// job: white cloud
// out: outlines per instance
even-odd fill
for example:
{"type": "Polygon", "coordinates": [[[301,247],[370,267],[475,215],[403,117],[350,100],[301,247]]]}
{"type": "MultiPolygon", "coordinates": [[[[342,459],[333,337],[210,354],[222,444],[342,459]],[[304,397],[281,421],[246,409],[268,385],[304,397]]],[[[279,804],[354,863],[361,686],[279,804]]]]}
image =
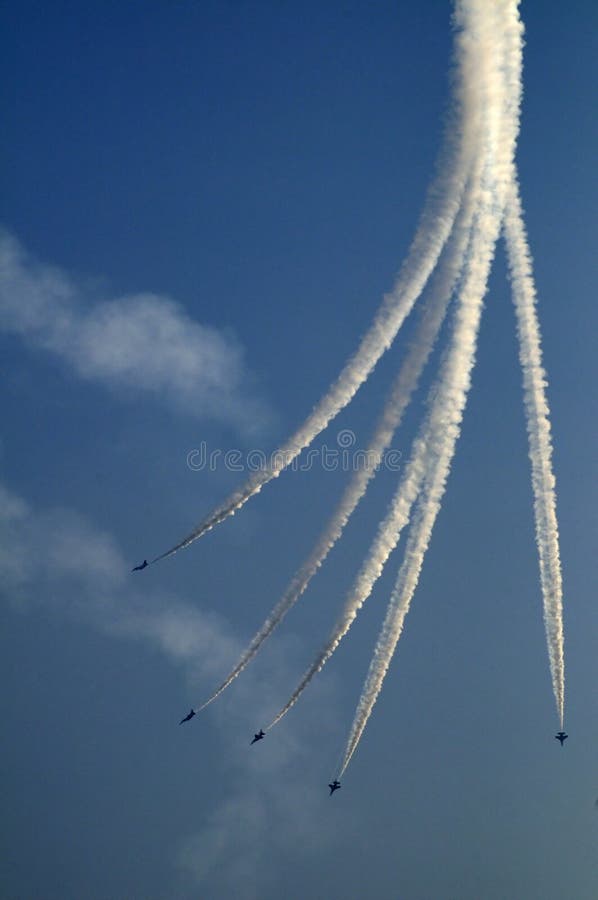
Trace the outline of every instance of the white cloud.
{"type": "MultiPolygon", "coordinates": [[[[240,900],[256,900],[267,895],[274,896],[277,888],[275,879],[281,874],[271,861],[294,857],[299,851],[305,864],[329,852],[340,843],[345,844],[350,837],[358,839],[357,824],[350,811],[345,811],[341,822],[335,814],[331,816],[326,784],[305,783],[305,771],[295,774],[298,762],[303,769],[302,753],[294,747],[286,757],[285,764],[273,768],[268,760],[267,773],[253,771],[244,779],[252,784],[237,784],[234,791],[215,809],[202,829],[182,842],[178,855],[178,865],[189,880],[202,887],[206,896],[213,896],[234,897],[240,900]]],[[[189,892],[189,896],[197,896],[197,890],[189,892]]],[[[313,753],[313,742],[308,744],[313,753]]]]}
{"type": "MultiPolygon", "coordinates": [[[[280,703],[280,685],[291,685],[296,673],[289,670],[289,642],[279,640],[258,671],[247,672],[235,689],[235,699],[216,703],[209,713],[229,745],[226,762],[227,775],[220,802],[211,810],[204,810],[202,827],[170,850],[179,884],[172,896],[196,897],[198,888],[207,896],[233,896],[243,900],[256,900],[273,888],[277,869],[271,862],[299,847],[305,860],[328,851],[356,830],[357,824],[345,810],[342,820],[330,816],[326,784],[313,782],[314,733],[320,746],[337,727],[334,681],[323,679],[311,688],[310,702],[293,716],[292,726],[281,729],[255,753],[247,753],[250,732],[269,720],[280,703]],[[248,735],[239,745],[238,734],[248,735]]],[[[111,636],[143,641],[163,653],[172,663],[182,666],[193,684],[213,687],[238,656],[241,646],[228,624],[218,615],[190,606],[180,599],[151,587],[132,576],[114,539],[72,510],[58,509],[39,511],[0,483],[0,586],[13,603],[32,614],[37,606],[54,609],[57,614],[75,616],[111,636]]]]}
{"type": "Polygon", "coordinates": [[[245,705],[255,717],[256,695],[270,714],[250,722],[242,709],[226,707],[219,725],[222,731],[230,730],[231,760],[226,790],[218,806],[205,815],[202,828],[181,842],[176,860],[185,884],[190,886],[185,896],[196,898],[198,885],[202,896],[228,896],[244,900],[258,900],[262,897],[282,895],[276,880],[281,874],[277,861],[296,858],[298,852],[306,865],[358,835],[358,824],[351,811],[345,807],[339,820],[340,807],[331,806],[326,781],[333,771],[321,774],[319,755],[328,744],[327,735],[334,732],[337,736],[339,725],[335,712],[338,700],[334,683],[327,679],[313,686],[309,703],[304,705],[285,726],[268,735],[257,751],[251,752],[247,742],[237,748],[233,736],[241,730],[248,735],[271,716],[271,711],[280,705],[280,684],[291,684],[296,675],[281,654],[270,679],[256,682],[252,673],[244,682],[253,700],[245,705]],[[276,707],[270,703],[276,694],[276,707]],[[320,772],[320,777],[314,776],[314,768],[320,772]]]}
{"type": "Polygon", "coordinates": [[[268,417],[267,406],[246,388],[253,378],[244,364],[242,347],[229,335],[194,321],[179,304],[168,298],[150,293],[144,293],[91,303],[86,288],[58,268],[40,264],[32,258],[14,237],[5,231],[0,231],[0,329],[21,336],[29,345],[57,355],[81,378],[101,383],[114,389],[150,392],[171,406],[187,413],[224,421],[247,432],[262,427],[268,417]]]}
{"type": "Polygon", "coordinates": [[[141,593],[114,539],[72,510],[58,509],[35,511],[21,498],[0,484],[0,583],[4,594],[14,605],[29,608],[44,604],[54,606],[58,612],[70,612],[115,636],[139,639],[157,648],[176,664],[185,664],[189,673],[214,680],[234,658],[240,648],[223,620],[213,614],[190,607],[175,597],[146,587],[141,593]]]}

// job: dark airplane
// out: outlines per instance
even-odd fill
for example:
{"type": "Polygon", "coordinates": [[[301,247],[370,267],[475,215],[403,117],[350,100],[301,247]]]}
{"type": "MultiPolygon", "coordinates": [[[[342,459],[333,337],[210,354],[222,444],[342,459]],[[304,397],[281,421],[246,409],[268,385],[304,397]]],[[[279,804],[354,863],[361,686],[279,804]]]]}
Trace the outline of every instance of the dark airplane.
{"type": "Polygon", "coordinates": [[[133,571],[131,572],[140,571],[144,569],[149,565],[147,560],[144,560],[142,564],[136,566],[131,570],[133,571]]]}
{"type": "Polygon", "coordinates": [[[328,785],[330,790],[330,796],[337,790],[341,788],[341,785],[339,781],[335,779],[333,782],[328,785]]]}
{"type": "Polygon", "coordinates": [[[555,735],[555,739],[559,740],[559,741],[562,747],[564,745],[564,741],[568,738],[568,736],[565,732],[561,731],[555,735]]]}
{"type": "Polygon", "coordinates": [[[187,716],[186,716],[181,720],[179,724],[182,724],[189,721],[190,719],[194,717],[196,713],[194,709],[191,709],[187,716]]]}
{"type": "Polygon", "coordinates": [[[260,729],[260,731],[254,735],[254,737],[250,744],[251,745],[258,741],[262,740],[265,736],[265,735],[264,731],[260,729]]]}

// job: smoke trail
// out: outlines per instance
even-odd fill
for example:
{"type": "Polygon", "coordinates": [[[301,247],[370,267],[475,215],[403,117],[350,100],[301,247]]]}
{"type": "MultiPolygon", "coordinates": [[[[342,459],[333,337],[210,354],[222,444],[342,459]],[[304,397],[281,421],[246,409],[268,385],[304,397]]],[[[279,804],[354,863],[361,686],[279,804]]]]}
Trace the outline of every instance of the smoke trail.
{"type": "Polygon", "coordinates": [[[512,182],[504,219],[504,229],[517,323],[520,362],[522,367],[524,399],[532,474],[536,536],[538,550],[546,635],[553,688],[561,729],[564,721],[564,652],[562,590],[558,525],[556,511],[555,479],[552,468],[552,453],[550,415],[546,392],[546,374],[542,364],[540,329],[536,306],[536,292],[533,277],[532,262],[527,239],[516,173],[513,168],[512,182]]]}
{"type": "Polygon", "coordinates": [[[278,476],[351,400],[359,388],[369,376],[379,359],[390,346],[424,288],[437,262],[451,231],[460,206],[472,159],[478,147],[478,124],[482,109],[482,98],[477,79],[483,63],[481,43],[471,39],[481,13],[474,4],[459,2],[453,16],[456,69],[454,77],[453,106],[439,160],[439,171],[430,188],[417,230],[407,257],[392,291],[384,299],[369,329],[361,341],[357,351],[347,362],[337,379],[299,429],[274,455],[271,465],[253,476],[221,505],[215,509],[184,538],[151,562],[157,562],[186,547],[238,510],[269,481],[278,476]]]}
{"type": "MultiPolygon", "coordinates": [[[[426,428],[422,428],[415,442],[408,466],[392,501],[389,511],[378,528],[377,533],[369,552],[346,599],[341,615],[335,624],[328,640],[306,671],[287,702],[272,721],[270,728],[279,722],[294,705],[314,676],[320,672],[349,630],[359,611],[371,593],[375,583],[380,576],[390,555],[397,545],[403,528],[408,524],[412,507],[418,496],[429,464],[428,437],[426,428]]],[[[436,412],[440,411],[444,420],[443,406],[446,402],[446,389],[451,387],[444,364],[442,375],[432,387],[430,395],[435,397],[433,408],[436,412]]],[[[446,427],[446,423],[442,421],[440,427],[446,427]]],[[[457,325],[456,335],[461,333],[457,325]]]]}
{"type": "Polygon", "coordinates": [[[339,777],[344,772],[359,741],[380,691],[402,629],[418,580],[445,489],[460,430],[474,363],[478,331],[489,272],[500,227],[501,217],[492,192],[487,199],[472,252],[471,269],[463,291],[452,346],[445,370],[441,373],[439,390],[428,419],[419,435],[427,449],[427,472],[408,540],[404,558],[358,704],[339,777]]]}
{"type": "MultiPolygon", "coordinates": [[[[439,511],[458,437],[475,359],[475,347],[483,300],[495,245],[499,233],[512,176],[514,153],[518,129],[521,88],[522,26],[517,14],[517,3],[505,6],[502,41],[504,56],[502,70],[504,89],[502,108],[503,123],[498,144],[490,145],[492,185],[480,226],[480,245],[472,258],[478,269],[472,268],[462,298],[463,307],[468,303],[472,324],[477,319],[476,331],[469,334],[469,347],[464,344],[463,368],[461,372],[461,383],[455,396],[449,422],[429,436],[433,462],[422,493],[402,564],[356,711],[339,776],[345,771],[357,746],[379,694],[415,591],[436,518],[439,511]]],[[[454,346],[460,342],[455,333],[454,346]]],[[[432,411],[429,425],[435,419],[432,411]]]]}
{"type": "Polygon", "coordinates": [[[473,203],[475,192],[470,184],[467,189],[463,206],[458,215],[452,234],[443,254],[441,269],[437,271],[431,286],[431,295],[424,310],[415,338],[388,397],[365,454],[366,463],[363,468],[355,472],[329,522],[306,560],[296,573],[282,596],[226,678],[197,711],[202,710],[215,700],[241,673],[305,591],[313,577],[322,565],[341,535],[352,514],[363,497],[390,443],[415,390],[443,323],[452,294],[463,265],[467,247],[470,237],[474,212],[473,203]]]}
{"type": "MultiPolygon", "coordinates": [[[[324,666],[350,628],[359,610],[370,594],[400,536],[403,527],[408,523],[411,511],[429,467],[428,445],[436,433],[439,440],[450,432],[450,418],[447,410],[457,409],[461,395],[466,393],[473,353],[468,367],[469,344],[475,341],[485,286],[499,228],[502,208],[488,185],[482,185],[479,190],[480,220],[475,228],[474,245],[468,267],[468,280],[464,290],[466,296],[473,294],[473,312],[468,309],[466,302],[462,299],[455,329],[460,336],[453,339],[453,351],[444,361],[440,378],[430,394],[434,399],[431,412],[414,445],[410,461],[387,515],[379,527],[376,537],[347,597],[341,614],[327,642],[306,671],[289,699],[268,727],[274,727],[293,706],[312,679],[324,666]],[[482,295],[475,301],[476,292],[482,295]]],[[[501,79],[498,74],[500,45],[496,37],[499,24],[494,20],[500,4],[493,8],[479,0],[468,5],[468,11],[472,16],[472,30],[483,64],[475,75],[483,89],[487,152],[486,165],[496,174],[501,153],[512,151],[514,141],[499,142],[505,98],[501,79]]]]}
{"type": "MultiPolygon", "coordinates": [[[[440,507],[459,433],[475,357],[475,350],[485,288],[491,260],[489,255],[485,280],[477,294],[477,308],[470,309],[469,333],[466,337],[468,346],[463,343],[464,328],[455,330],[453,354],[461,349],[463,370],[454,373],[461,381],[449,412],[445,412],[445,419],[434,427],[429,424],[425,443],[431,444],[428,451],[433,470],[430,487],[426,478],[426,486],[420,495],[413,524],[408,539],[405,555],[369,669],[351,730],[339,777],[343,774],[359,741],[380,691],[397,643],[402,632],[404,620],[417,585],[425,553],[429,544],[434,523],[440,507]]],[[[498,222],[495,227],[494,241],[490,246],[491,254],[499,229],[498,222]]],[[[434,409],[431,415],[432,420],[439,411],[434,409]]],[[[463,314],[467,307],[463,304],[463,314]]]]}

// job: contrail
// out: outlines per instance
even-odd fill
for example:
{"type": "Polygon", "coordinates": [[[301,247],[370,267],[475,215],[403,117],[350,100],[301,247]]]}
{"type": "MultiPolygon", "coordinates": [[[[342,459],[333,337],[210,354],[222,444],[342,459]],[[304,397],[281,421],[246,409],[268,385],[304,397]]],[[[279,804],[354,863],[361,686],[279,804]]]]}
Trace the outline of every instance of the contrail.
{"type": "MultiPolygon", "coordinates": [[[[503,224],[517,323],[520,362],[522,367],[524,400],[532,474],[536,536],[538,549],[546,635],[553,688],[561,729],[564,724],[564,689],[565,685],[562,583],[556,503],[555,479],[552,467],[552,450],[550,412],[546,394],[546,373],[542,364],[541,340],[532,262],[525,226],[516,169],[512,160],[503,224]]],[[[523,24],[518,20],[507,32],[507,42],[510,46],[506,54],[504,73],[508,95],[521,97],[521,64],[522,40],[523,24]]]]}
{"type": "Polygon", "coordinates": [[[343,774],[359,741],[377,698],[403,628],[403,624],[416,588],[435,520],[440,507],[460,431],[473,366],[483,298],[501,220],[494,214],[493,229],[478,242],[475,259],[479,263],[481,251],[485,256],[483,270],[476,273],[475,284],[470,286],[471,299],[462,300],[461,315],[462,321],[455,330],[451,355],[455,357],[452,380],[443,382],[443,397],[437,398],[424,431],[424,439],[432,465],[433,475],[425,478],[425,486],[419,497],[415,518],[408,537],[405,555],[376,647],[356,713],[339,776],[343,774]]]}
{"type": "Polygon", "coordinates": [[[305,688],[333,654],[371,592],[410,517],[411,510],[430,467],[430,455],[442,455],[444,443],[451,440],[456,441],[473,365],[477,332],[487,280],[500,227],[504,199],[500,202],[495,186],[497,179],[505,180],[503,160],[511,161],[515,140],[500,140],[509,136],[502,133],[505,100],[503,84],[499,74],[501,46],[495,37],[499,26],[486,4],[476,9],[481,16],[477,23],[476,38],[485,49],[486,69],[477,73],[484,83],[486,104],[484,115],[487,128],[487,183],[481,186],[479,198],[480,207],[466,279],[457,313],[451,353],[443,361],[441,374],[431,393],[433,400],[431,411],[416,440],[406,472],[394,497],[389,512],[381,524],[369,553],[344,604],[343,610],[327,642],[306,671],[289,699],[268,727],[274,727],[297,701],[305,688]],[[483,78],[488,71],[487,83],[483,78]]]}
{"type": "MultiPolygon", "coordinates": [[[[491,173],[492,189],[487,201],[479,232],[480,244],[473,256],[478,270],[472,269],[462,299],[463,306],[468,303],[472,324],[477,323],[462,348],[464,352],[460,386],[449,420],[431,436],[431,449],[436,444],[435,458],[421,496],[403,560],[356,711],[339,776],[345,771],[358,744],[381,689],[403,627],[420,575],[424,557],[429,545],[434,524],[439,511],[458,437],[474,364],[477,335],[487,281],[512,179],[514,152],[518,130],[521,89],[522,40],[523,29],[517,15],[517,5],[513,3],[506,9],[503,31],[504,61],[503,68],[504,97],[503,108],[504,125],[498,144],[491,153],[493,160],[491,173]]],[[[460,337],[455,333],[454,346],[459,344],[460,337]]]]}
{"type": "Polygon", "coordinates": [[[453,21],[455,30],[454,53],[456,67],[454,77],[453,106],[439,159],[438,172],[430,188],[415,236],[393,289],[384,299],[369,329],[336,380],[302,425],[281,448],[273,454],[271,465],[253,476],[195,527],[190,533],[171,548],[151,561],[157,562],[188,546],[239,509],[268,482],[279,475],[352,399],[359,388],[369,376],[379,359],[390,346],[423,290],[436,265],[456,219],[471,166],[478,144],[479,120],[484,106],[478,80],[483,63],[483,43],[472,38],[484,13],[468,2],[457,3],[453,21]]]}
{"type": "MultiPolygon", "coordinates": [[[[408,524],[412,507],[418,496],[424,481],[429,461],[427,428],[422,428],[416,440],[406,471],[394,496],[389,511],[380,525],[369,552],[345,601],[342,612],[335,624],[328,640],[305,672],[288,700],[269,725],[266,731],[278,723],[295,704],[314,676],[320,672],[349,630],[359,611],[371,593],[375,583],[381,575],[388,559],[398,543],[403,528],[408,524]]],[[[455,350],[445,363],[441,376],[433,386],[430,395],[435,397],[433,409],[440,421],[440,429],[446,428],[445,409],[447,401],[447,390],[453,386],[447,370],[454,364],[455,350]]],[[[457,350],[458,346],[456,336],[453,341],[457,350]]],[[[460,332],[458,325],[456,335],[460,332]]]]}
{"type": "Polygon", "coordinates": [[[462,208],[459,213],[451,236],[443,253],[441,267],[435,275],[416,335],[386,402],[365,454],[365,465],[354,474],[329,522],[306,560],[296,573],[282,596],[226,678],[197,711],[201,711],[216,699],[243,671],[304,592],[334,546],[340,538],[347,523],[363,496],[395,434],[418,383],[441,328],[462,267],[471,233],[474,211],[473,204],[474,190],[468,186],[462,208]]]}
{"type": "Polygon", "coordinates": [[[264,484],[277,477],[350,401],[392,342],[435,271],[431,294],[417,332],[372,435],[364,467],[354,474],[334,513],[311,552],[231,672],[200,709],[214,701],[244,669],[304,591],[333,548],[365,492],[412,397],[444,321],[453,293],[458,295],[448,347],[441,360],[439,375],[429,391],[425,417],[416,437],[407,466],[326,644],[311,663],[293,693],[266,730],[270,730],[293,707],[306,687],[329,660],[367,600],[416,508],[405,552],[353,720],[338,777],[344,773],[358,745],[381,690],[415,592],[445,491],[461,428],[475,361],[480,322],[496,245],[502,227],[506,243],[516,314],[534,498],[534,512],[550,669],[561,729],[564,721],[564,665],[561,569],[550,426],[531,258],[526,235],[515,165],[522,87],[523,26],[519,14],[519,0],[456,0],[453,18],[456,69],[451,115],[437,169],[408,255],[390,294],[386,295],[359,347],[303,424],[274,455],[268,468],[254,475],[185,538],[152,562],[181,550],[243,506],[264,484]]]}
{"type": "Polygon", "coordinates": [[[555,479],[552,468],[552,452],[550,415],[546,392],[546,374],[542,364],[541,343],[531,256],[529,250],[516,174],[513,167],[511,185],[504,220],[504,229],[517,323],[520,362],[522,367],[524,399],[532,474],[536,536],[538,549],[545,625],[552,682],[561,729],[564,721],[564,655],[562,581],[559,546],[559,536],[556,508],[555,479]]]}

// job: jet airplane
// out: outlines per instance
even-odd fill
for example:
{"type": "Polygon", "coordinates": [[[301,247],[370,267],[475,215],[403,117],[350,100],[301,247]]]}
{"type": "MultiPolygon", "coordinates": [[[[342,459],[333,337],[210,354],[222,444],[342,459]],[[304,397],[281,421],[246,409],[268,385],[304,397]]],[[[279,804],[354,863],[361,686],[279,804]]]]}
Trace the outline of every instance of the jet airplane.
{"type": "Polygon", "coordinates": [[[562,747],[564,745],[564,741],[568,738],[568,736],[565,732],[561,731],[555,735],[555,739],[559,740],[559,741],[562,747]]]}
{"type": "Polygon", "coordinates": [[[144,560],[143,563],[136,566],[132,569],[132,572],[144,570],[149,565],[147,560],[144,560]]]}
{"type": "Polygon", "coordinates": [[[196,715],[196,711],[192,708],[188,714],[181,720],[179,724],[183,724],[183,723],[187,722],[196,715]]]}
{"type": "Polygon", "coordinates": [[[341,788],[341,785],[339,781],[335,779],[333,782],[328,785],[330,790],[330,797],[337,790],[341,788]]]}
{"type": "Polygon", "coordinates": [[[250,745],[254,744],[256,742],[261,740],[265,737],[265,733],[264,731],[260,729],[260,731],[254,735],[254,737],[250,743],[250,745]]]}

